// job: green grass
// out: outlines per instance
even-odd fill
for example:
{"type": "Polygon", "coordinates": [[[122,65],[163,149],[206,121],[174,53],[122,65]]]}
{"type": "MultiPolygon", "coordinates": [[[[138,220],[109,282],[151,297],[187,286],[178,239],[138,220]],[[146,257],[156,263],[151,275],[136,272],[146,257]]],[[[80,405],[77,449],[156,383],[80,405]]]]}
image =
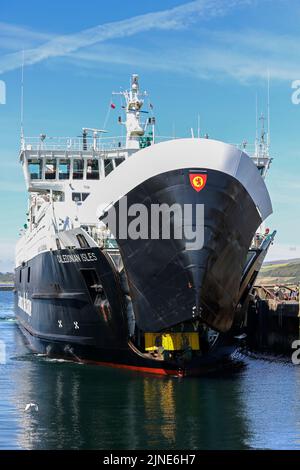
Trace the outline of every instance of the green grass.
{"type": "Polygon", "coordinates": [[[263,265],[261,269],[262,272],[268,272],[273,270],[277,268],[281,268],[289,265],[287,264],[289,263],[284,263],[280,264],[275,264],[263,265]]]}
{"type": "Polygon", "coordinates": [[[294,262],[296,261],[290,260],[292,261],[279,264],[272,264],[264,265],[261,269],[258,279],[262,282],[263,278],[268,278],[268,280],[271,278],[277,279],[277,283],[282,277],[284,281],[288,278],[290,282],[294,282],[296,283],[300,282],[300,261],[294,262]]]}

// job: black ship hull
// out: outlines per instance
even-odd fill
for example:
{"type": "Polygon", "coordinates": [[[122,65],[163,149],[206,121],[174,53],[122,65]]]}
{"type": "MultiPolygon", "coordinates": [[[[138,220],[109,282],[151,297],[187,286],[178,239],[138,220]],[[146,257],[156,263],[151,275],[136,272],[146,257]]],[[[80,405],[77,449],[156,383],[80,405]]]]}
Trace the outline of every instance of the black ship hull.
{"type": "MultiPolygon", "coordinates": [[[[189,184],[189,170],[175,170],[151,178],[127,194],[127,204],[143,203],[147,208],[154,204],[204,205],[204,243],[201,249],[186,249],[186,239],[156,239],[140,240],[122,239],[116,236],[124,269],[120,271],[109,252],[95,247],[80,249],[65,249],[41,253],[16,268],[16,311],[20,327],[34,351],[54,357],[60,357],[81,362],[111,365],[148,372],[183,376],[197,374],[220,365],[237,347],[235,338],[244,322],[237,313],[245,301],[255,278],[257,259],[247,269],[248,282],[241,288],[250,243],[261,220],[253,201],[243,186],[234,178],[217,171],[207,170],[207,184],[199,193],[189,184]],[[160,351],[159,355],[146,350],[143,335],[148,332],[153,333],[180,332],[185,335],[195,331],[199,336],[200,348],[189,347],[182,351],[160,351]],[[210,344],[207,338],[208,326],[216,332],[216,340],[210,344]],[[236,328],[237,317],[240,324],[236,328]]],[[[190,223],[194,229],[196,222],[192,216],[190,223]]],[[[196,173],[204,172],[201,168],[191,170],[196,173]]],[[[118,202],[115,206],[118,213],[120,206],[118,202]]]]}
{"type": "MultiPolygon", "coordinates": [[[[194,318],[200,318],[212,328],[226,333],[233,324],[238,299],[240,284],[250,244],[261,219],[253,201],[241,183],[234,178],[219,171],[196,169],[170,171],[151,178],[135,188],[126,195],[126,203],[129,208],[138,203],[147,208],[147,213],[151,213],[151,207],[161,204],[166,204],[168,208],[178,206],[183,209],[189,205],[193,208],[202,205],[204,210],[203,227],[196,219],[196,213],[194,209],[188,223],[194,231],[203,231],[203,246],[194,248],[192,243],[189,247],[189,241],[185,235],[180,239],[151,239],[150,232],[147,239],[120,238],[120,230],[116,230],[116,236],[130,287],[130,293],[137,322],[142,331],[159,331],[194,318]],[[190,183],[189,174],[205,174],[207,178],[206,186],[198,193],[190,183]]],[[[170,235],[175,234],[174,219],[170,216],[170,235]]],[[[115,205],[118,213],[122,205],[122,200],[115,205]]]]}
{"type": "Polygon", "coordinates": [[[53,336],[50,341],[28,329],[28,325],[25,326],[23,322],[19,320],[19,327],[25,338],[26,343],[28,347],[32,352],[50,357],[84,364],[108,367],[164,376],[183,377],[204,375],[227,367],[230,368],[232,364],[231,357],[233,353],[237,350],[239,342],[231,337],[225,337],[220,340],[215,350],[201,357],[194,357],[187,363],[182,363],[179,361],[160,361],[141,355],[129,347],[125,349],[104,349],[96,347],[85,346],[82,344],[74,344],[70,338],[70,341],[65,341],[60,338],[53,336]]]}
{"type": "Polygon", "coordinates": [[[224,337],[218,348],[206,355],[194,357],[188,363],[178,360],[158,360],[140,352],[128,339],[128,325],[125,306],[123,302],[120,283],[116,282],[116,271],[106,255],[99,249],[89,249],[87,250],[66,250],[46,253],[38,255],[16,271],[15,309],[19,326],[25,337],[28,345],[34,352],[57,358],[92,364],[105,365],[164,375],[176,375],[180,376],[198,374],[223,362],[235,349],[234,343],[224,337]],[[88,277],[86,273],[94,272],[105,286],[111,308],[107,308],[108,302],[107,298],[103,300],[93,298],[87,287],[88,277]],[[31,278],[29,284],[27,280],[28,267],[30,268],[31,278]],[[80,258],[91,259],[91,261],[74,261],[80,258]],[[66,261],[61,263],[57,259],[66,261]]]}

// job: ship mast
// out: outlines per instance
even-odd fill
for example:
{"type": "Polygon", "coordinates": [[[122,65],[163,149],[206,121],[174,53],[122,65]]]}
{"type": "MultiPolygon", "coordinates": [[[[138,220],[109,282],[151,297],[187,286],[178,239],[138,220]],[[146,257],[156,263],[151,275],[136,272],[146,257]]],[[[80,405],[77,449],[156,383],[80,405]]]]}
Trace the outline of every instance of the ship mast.
{"type": "Polygon", "coordinates": [[[130,90],[119,92],[112,93],[124,96],[125,100],[125,110],[126,118],[124,122],[120,119],[119,122],[125,126],[126,130],[126,148],[133,149],[140,149],[140,137],[143,136],[145,131],[141,125],[140,118],[141,109],[144,103],[144,101],[142,97],[146,95],[146,92],[140,94],[139,85],[139,78],[137,74],[133,74],[131,78],[131,85],[130,90]]]}
{"type": "Polygon", "coordinates": [[[270,157],[270,75],[268,70],[267,93],[267,133],[265,130],[265,122],[266,118],[262,112],[259,121],[261,122],[260,131],[260,135],[258,138],[258,109],[257,94],[256,97],[256,128],[255,149],[254,156],[252,157],[261,174],[263,178],[265,178],[273,158],[270,157]]]}
{"type": "Polygon", "coordinates": [[[255,149],[254,156],[252,157],[256,165],[261,173],[262,177],[265,178],[271,162],[272,160],[269,153],[269,133],[266,134],[264,122],[265,118],[263,112],[258,120],[261,122],[260,135],[258,139],[258,135],[255,140],[255,149]]]}

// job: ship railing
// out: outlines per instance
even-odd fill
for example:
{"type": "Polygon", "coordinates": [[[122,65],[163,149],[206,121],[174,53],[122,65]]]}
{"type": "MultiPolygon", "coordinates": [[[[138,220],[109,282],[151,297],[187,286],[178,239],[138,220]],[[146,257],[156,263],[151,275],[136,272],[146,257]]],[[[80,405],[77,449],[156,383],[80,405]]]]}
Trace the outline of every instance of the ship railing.
{"type": "MultiPolygon", "coordinates": [[[[53,137],[42,135],[38,137],[24,137],[22,141],[22,146],[21,150],[34,151],[74,151],[78,152],[83,151],[104,151],[126,149],[126,137],[122,136],[106,137],[108,136],[86,137],[81,136],[73,137],[53,137]]],[[[245,141],[240,143],[233,143],[233,145],[246,153],[253,158],[262,158],[267,156],[261,151],[257,157],[256,152],[256,146],[245,141]]],[[[154,141],[157,143],[175,139],[186,138],[186,136],[156,135],[154,141]]],[[[143,142],[145,143],[144,139],[148,139],[147,145],[152,144],[152,137],[144,135],[141,139],[141,147],[143,142]]]]}
{"type": "Polygon", "coordinates": [[[110,137],[99,137],[95,138],[91,137],[54,137],[42,136],[40,137],[27,137],[23,139],[22,148],[21,150],[36,151],[92,151],[110,150],[115,149],[125,148],[125,140],[124,136],[110,137]]]}
{"type": "MultiPolygon", "coordinates": [[[[84,151],[105,151],[122,149],[126,149],[126,137],[122,136],[106,137],[70,137],[43,137],[27,137],[23,139],[21,151],[23,150],[32,151],[73,151],[77,152],[84,151]]],[[[160,136],[155,139],[155,142],[171,139],[170,137],[164,136],[160,136]]]]}
{"type": "Polygon", "coordinates": [[[109,229],[105,227],[99,227],[96,225],[88,225],[82,224],[81,227],[82,228],[86,231],[101,248],[109,248],[114,249],[118,248],[117,242],[116,241],[109,229]]]}

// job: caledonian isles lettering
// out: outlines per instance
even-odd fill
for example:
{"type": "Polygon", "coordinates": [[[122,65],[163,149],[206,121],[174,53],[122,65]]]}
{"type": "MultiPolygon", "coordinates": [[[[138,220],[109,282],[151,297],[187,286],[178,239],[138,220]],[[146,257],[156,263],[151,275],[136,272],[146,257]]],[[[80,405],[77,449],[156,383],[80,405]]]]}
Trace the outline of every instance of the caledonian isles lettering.
{"type": "Polygon", "coordinates": [[[90,252],[86,253],[74,254],[67,254],[57,255],[57,259],[59,263],[69,263],[86,262],[97,261],[97,257],[94,253],[90,252]]]}

